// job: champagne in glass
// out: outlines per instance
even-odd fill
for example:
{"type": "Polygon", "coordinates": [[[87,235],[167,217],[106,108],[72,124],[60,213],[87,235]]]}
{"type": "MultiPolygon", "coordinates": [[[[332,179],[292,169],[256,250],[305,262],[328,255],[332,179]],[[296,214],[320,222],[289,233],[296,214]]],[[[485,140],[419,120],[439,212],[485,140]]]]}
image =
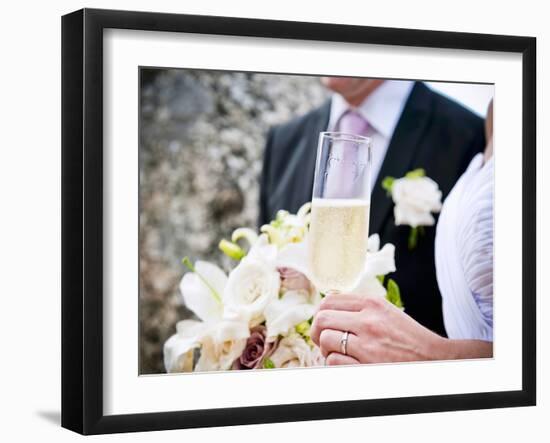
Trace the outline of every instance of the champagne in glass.
{"type": "Polygon", "coordinates": [[[320,136],[318,148],[313,194],[308,255],[314,283],[321,292],[343,292],[352,290],[358,283],[364,269],[367,249],[370,206],[370,182],[371,142],[369,138],[345,133],[323,132],[320,136]]]}

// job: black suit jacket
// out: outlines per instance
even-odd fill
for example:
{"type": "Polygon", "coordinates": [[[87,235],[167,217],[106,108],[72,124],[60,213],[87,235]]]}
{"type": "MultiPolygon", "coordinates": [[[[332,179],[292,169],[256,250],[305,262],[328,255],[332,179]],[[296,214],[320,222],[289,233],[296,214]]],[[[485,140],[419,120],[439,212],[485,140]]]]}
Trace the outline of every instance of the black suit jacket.
{"type": "MultiPolygon", "coordinates": [[[[483,120],[456,103],[434,92],[422,83],[416,82],[411,92],[394,132],[371,196],[370,233],[379,233],[382,245],[391,241],[396,247],[396,272],[390,276],[399,284],[406,312],[422,324],[440,334],[445,335],[441,305],[441,299],[435,273],[434,250],[435,226],[425,228],[425,236],[420,236],[416,248],[409,252],[407,244],[410,227],[394,225],[393,202],[380,185],[385,176],[401,177],[411,169],[424,168],[427,175],[437,182],[445,198],[474,155],[484,149],[485,143],[483,120]]],[[[330,111],[330,100],[320,107],[283,125],[272,128],[268,134],[261,180],[260,205],[260,224],[268,223],[280,208],[295,212],[304,203],[311,200],[318,138],[320,132],[327,129],[330,111]]]]}

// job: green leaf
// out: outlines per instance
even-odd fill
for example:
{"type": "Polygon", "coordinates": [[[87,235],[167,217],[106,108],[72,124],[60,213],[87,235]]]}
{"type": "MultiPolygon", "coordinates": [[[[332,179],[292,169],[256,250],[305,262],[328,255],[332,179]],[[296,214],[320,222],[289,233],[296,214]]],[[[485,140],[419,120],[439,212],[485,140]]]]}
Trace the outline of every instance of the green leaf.
{"type": "Polygon", "coordinates": [[[375,277],[379,280],[378,281],[383,285],[384,284],[385,276],[383,275],[379,275],[375,277]]]}
{"type": "Polygon", "coordinates": [[[212,294],[214,298],[218,303],[222,303],[222,299],[218,293],[208,282],[201,274],[197,272],[194,266],[188,257],[187,256],[182,259],[182,263],[192,272],[196,274],[204,284],[205,284],[212,294]]]}
{"type": "Polygon", "coordinates": [[[420,178],[426,176],[425,170],[422,168],[419,168],[415,169],[406,173],[405,177],[414,179],[415,178],[420,178]]]}
{"type": "Polygon", "coordinates": [[[388,176],[384,178],[381,184],[381,185],[385,191],[386,190],[388,195],[391,195],[392,188],[395,181],[395,178],[390,176],[388,176]]]}
{"type": "Polygon", "coordinates": [[[417,245],[418,241],[418,235],[419,231],[418,227],[412,227],[409,233],[408,242],[408,249],[411,250],[415,249],[417,245]]]}
{"type": "Polygon", "coordinates": [[[263,362],[263,368],[266,369],[271,369],[275,368],[275,364],[273,362],[270,358],[265,358],[263,362]]]}
{"type": "Polygon", "coordinates": [[[226,255],[235,260],[239,260],[246,255],[245,254],[244,250],[238,245],[223,238],[218,245],[219,249],[226,255]]]}
{"type": "Polygon", "coordinates": [[[387,289],[386,299],[397,307],[400,308],[404,308],[404,306],[401,298],[400,291],[398,284],[393,279],[389,278],[388,280],[387,289]]]}

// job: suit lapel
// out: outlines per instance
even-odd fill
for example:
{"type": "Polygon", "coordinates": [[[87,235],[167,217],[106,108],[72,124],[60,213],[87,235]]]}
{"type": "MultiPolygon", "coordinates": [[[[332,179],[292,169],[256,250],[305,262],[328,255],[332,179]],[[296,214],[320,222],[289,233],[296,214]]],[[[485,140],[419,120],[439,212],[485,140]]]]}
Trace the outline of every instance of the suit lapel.
{"type": "Polygon", "coordinates": [[[390,214],[393,206],[393,202],[381,185],[383,180],[387,175],[397,178],[404,176],[412,167],[418,147],[430,118],[431,108],[431,94],[429,90],[424,84],[417,82],[413,88],[396,127],[371,195],[371,208],[370,233],[381,233],[381,229],[390,214]]]}

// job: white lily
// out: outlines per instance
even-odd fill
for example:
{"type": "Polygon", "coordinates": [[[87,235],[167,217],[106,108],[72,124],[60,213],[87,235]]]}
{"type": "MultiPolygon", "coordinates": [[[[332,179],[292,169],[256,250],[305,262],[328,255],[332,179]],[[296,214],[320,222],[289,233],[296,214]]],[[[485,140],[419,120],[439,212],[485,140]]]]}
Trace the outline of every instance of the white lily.
{"type": "Polygon", "coordinates": [[[307,233],[308,226],[310,222],[310,218],[311,202],[303,204],[296,214],[291,214],[287,211],[283,210],[278,211],[275,219],[271,224],[263,225],[260,229],[261,232],[267,234],[271,243],[281,248],[290,243],[298,243],[302,241],[307,233]]]}
{"type": "Polygon", "coordinates": [[[267,337],[276,337],[281,334],[286,334],[297,325],[308,320],[313,316],[317,309],[320,301],[320,296],[316,291],[316,296],[313,301],[307,291],[287,291],[281,298],[277,298],[271,301],[267,306],[264,312],[267,329],[267,337]]]}
{"type": "Polygon", "coordinates": [[[165,370],[168,372],[189,372],[193,371],[193,365],[194,349],[199,347],[204,335],[207,331],[207,326],[204,322],[193,320],[184,320],[177,323],[176,328],[176,334],[172,335],[165,343],[163,349],[165,370]]]}
{"type": "Polygon", "coordinates": [[[385,275],[396,270],[395,263],[395,246],[389,243],[384,245],[383,249],[379,249],[380,243],[380,239],[378,234],[374,234],[369,237],[367,254],[364,271],[360,281],[353,292],[360,294],[385,297],[386,290],[376,276],[385,275]]]}
{"type": "Polygon", "coordinates": [[[199,318],[205,322],[214,322],[222,318],[223,312],[223,295],[228,279],[225,273],[216,265],[203,261],[197,261],[193,269],[194,272],[189,272],[185,274],[180,283],[180,290],[186,307],[194,312],[199,318]]]}
{"type": "Polygon", "coordinates": [[[197,261],[194,266],[189,263],[185,263],[194,271],[185,274],[180,283],[180,291],[185,304],[202,321],[192,320],[184,320],[177,323],[176,328],[177,332],[166,341],[163,349],[165,367],[168,372],[187,372],[193,370],[193,359],[194,349],[200,347],[204,338],[210,330],[216,328],[218,322],[222,320],[224,310],[222,297],[227,281],[227,276],[218,266],[204,261],[197,261]]]}

